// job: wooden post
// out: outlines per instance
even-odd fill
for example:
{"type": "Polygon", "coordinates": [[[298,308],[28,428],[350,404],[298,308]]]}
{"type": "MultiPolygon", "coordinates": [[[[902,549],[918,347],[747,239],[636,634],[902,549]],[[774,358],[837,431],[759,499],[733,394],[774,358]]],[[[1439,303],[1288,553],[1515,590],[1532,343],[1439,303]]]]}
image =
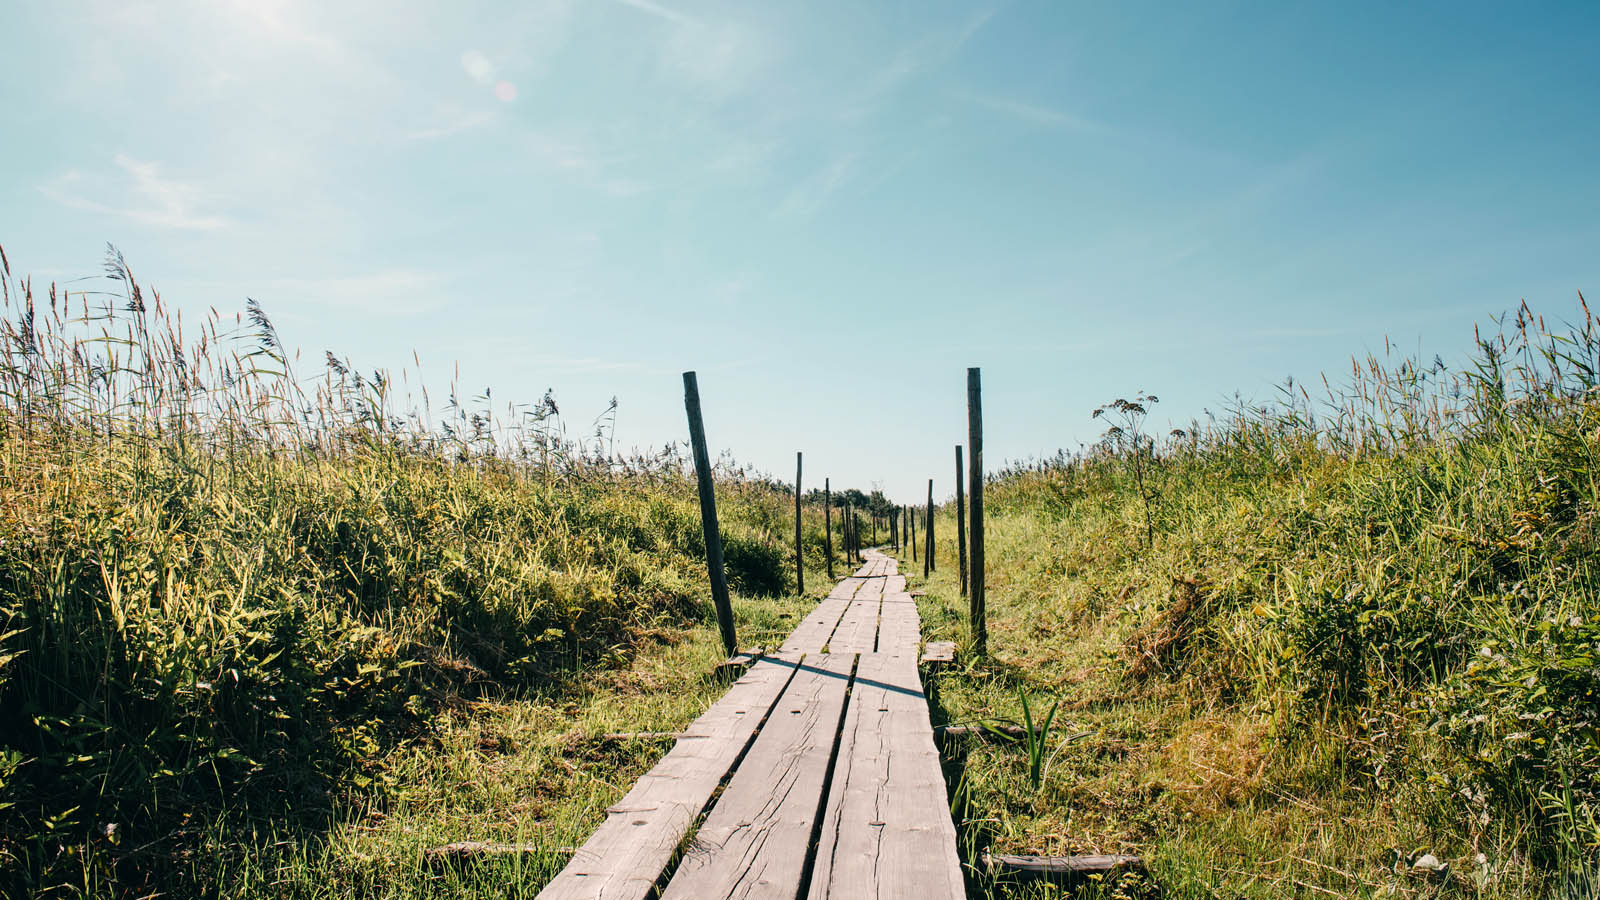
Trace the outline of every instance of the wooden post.
{"type": "Polygon", "coordinates": [[[841,542],[847,566],[852,565],[854,558],[851,544],[850,521],[850,507],[847,499],[845,504],[841,509],[841,542]]]}
{"type": "Polygon", "coordinates": [[[701,407],[695,371],[683,372],[686,411],[689,423],[696,470],[709,576],[714,604],[722,639],[726,652],[731,656],[737,652],[737,642],[725,574],[723,556],[715,502],[714,483],[702,420],[701,407]]]}
{"type": "Polygon", "coordinates": [[[915,516],[909,505],[906,509],[906,515],[910,528],[910,540],[912,555],[912,561],[916,562],[918,558],[916,531],[915,527],[916,523],[915,516]]]}
{"type": "Polygon", "coordinates": [[[979,367],[968,368],[967,389],[969,413],[969,469],[968,486],[970,497],[969,551],[970,573],[970,623],[973,635],[975,652],[980,655],[986,654],[986,628],[983,499],[984,477],[982,459],[981,376],[979,367]]]}
{"type": "Polygon", "coordinates": [[[835,576],[832,555],[831,528],[831,500],[830,479],[825,478],[825,552],[828,576],[831,581],[835,576]]]}
{"type": "Polygon", "coordinates": [[[802,501],[801,497],[802,483],[802,452],[797,451],[797,464],[795,488],[795,538],[797,589],[797,594],[804,597],[803,555],[802,536],[802,501]]]}
{"type": "Polygon", "coordinates": [[[924,577],[926,577],[933,571],[934,549],[933,504],[933,480],[929,478],[926,510],[925,515],[925,530],[924,577]]]}
{"type": "Polygon", "coordinates": [[[962,446],[957,444],[955,450],[956,521],[958,540],[958,558],[961,596],[966,596],[968,592],[967,579],[968,568],[967,559],[964,491],[963,452],[962,446]]]}

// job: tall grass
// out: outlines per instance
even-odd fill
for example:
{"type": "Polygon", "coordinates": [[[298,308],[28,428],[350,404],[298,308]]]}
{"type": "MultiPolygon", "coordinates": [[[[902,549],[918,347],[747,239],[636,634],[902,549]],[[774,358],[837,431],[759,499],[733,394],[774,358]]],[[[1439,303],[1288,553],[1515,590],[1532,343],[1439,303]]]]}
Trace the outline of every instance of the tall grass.
{"type": "MultiPolygon", "coordinates": [[[[58,291],[13,278],[2,252],[5,316],[0,321],[0,892],[70,895],[171,890],[170,871],[203,885],[209,862],[192,858],[222,821],[275,831],[325,819],[343,796],[382,788],[377,760],[389,747],[425,731],[436,711],[483,691],[539,690],[558,675],[624,658],[641,632],[703,620],[703,541],[684,459],[674,448],[625,460],[611,456],[604,425],[592,441],[569,438],[552,395],[535,405],[492,408],[488,394],[464,403],[454,388],[436,413],[425,390],[381,371],[364,374],[331,354],[314,368],[291,356],[262,307],[186,323],[111,250],[105,290],[58,291]]],[[[720,471],[729,571],[748,594],[791,591],[782,540],[789,502],[776,484],[726,465],[720,471]]]]}
{"type": "MultiPolygon", "coordinates": [[[[998,541],[999,618],[1013,630],[997,652],[1058,689],[1064,679],[1098,687],[1153,729],[1143,791],[1171,781],[1184,736],[1208,733],[1176,722],[1221,715],[1235,753],[1258,720],[1265,723],[1262,763],[1224,781],[1200,772],[1200,782],[1232,785],[1219,807],[1313,808],[1332,797],[1362,806],[1347,845],[1327,859],[1340,872],[1383,871],[1393,857],[1364,859],[1377,835],[1420,842],[1456,859],[1457,880],[1491,896],[1595,896],[1600,883],[1600,334],[1580,297],[1580,319],[1551,327],[1524,304],[1492,333],[1475,333],[1475,353],[1460,367],[1384,354],[1358,360],[1345,380],[1327,379],[1316,394],[1291,382],[1273,404],[1238,404],[1229,413],[1176,431],[1142,454],[1114,438],[1085,452],[1009,467],[987,489],[998,541]],[[1077,627],[1072,654],[1039,637],[1055,618],[1040,612],[1057,603],[1077,627]]],[[[1197,834],[1192,802],[1153,803],[1125,837],[1182,852],[1172,833],[1197,834]]],[[[1184,860],[1212,884],[1261,884],[1260,865],[1220,857],[1184,860]]],[[[1272,855],[1337,841],[1288,828],[1262,840],[1272,855]]],[[[1361,887],[1361,879],[1300,872],[1297,877],[1342,890],[1361,887]]]]}

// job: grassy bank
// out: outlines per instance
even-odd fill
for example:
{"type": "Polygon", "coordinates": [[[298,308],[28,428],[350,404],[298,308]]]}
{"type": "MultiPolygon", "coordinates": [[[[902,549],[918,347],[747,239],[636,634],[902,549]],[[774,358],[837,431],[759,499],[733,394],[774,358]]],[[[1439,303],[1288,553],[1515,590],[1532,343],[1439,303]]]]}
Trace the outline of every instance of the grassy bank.
{"type": "MultiPolygon", "coordinates": [[[[1478,340],[1477,355],[1462,372],[1370,358],[1321,402],[1294,386],[1280,405],[1248,409],[1156,439],[1143,437],[1151,401],[1108,409],[1115,428],[1096,449],[1002,472],[988,487],[991,656],[939,678],[940,715],[956,721],[1020,720],[1023,695],[1037,718],[1059,702],[1043,778],[1034,783],[1025,748],[977,741],[953,747],[969,850],[1055,854],[1126,851],[1144,855],[1167,897],[1391,896],[1592,897],[1600,890],[1600,532],[1600,406],[1593,401],[1600,356],[1592,317],[1558,332],[1525,310],[1500,333],[1478,340]],[[1449,865],[1448,876],[1396,873],[1421,852],[1449,865]]],[[[965,618],[955,578],[954,516],[943,512],[940,567],[923,605],[933,633],[965,638],[965,618]]]]}
{"type": "MultiPolygon", "coordinates": [[[[184,327],[113,253],[108,292],[58,293],[7,276],[0,370],[0,892],[17,896],[431,896],[485,887],[530,894],[661,747],[617,747],[591,737],[606,730],[682,727],[722,689],[705,678],[719,652],[704,580],[704,548],[690,470],[678,453],[620,461],[565,438],[553,397],[532,408],[463,407],[454,396],[437,416],[401,397],[395,378],[335,358],[304,372],[261,309],[184,327]],[[516,839],[551,848],[459,872],[426,868],[419,852],[427,843],[516,839]]],[[[792,497],[782,484],[727,466],[718,473],[725,550],[745,642],[781,634],[793,599],[792,497]]],[[[823,591],[821,511],[806,515],[810,584],[823,591]]]]}

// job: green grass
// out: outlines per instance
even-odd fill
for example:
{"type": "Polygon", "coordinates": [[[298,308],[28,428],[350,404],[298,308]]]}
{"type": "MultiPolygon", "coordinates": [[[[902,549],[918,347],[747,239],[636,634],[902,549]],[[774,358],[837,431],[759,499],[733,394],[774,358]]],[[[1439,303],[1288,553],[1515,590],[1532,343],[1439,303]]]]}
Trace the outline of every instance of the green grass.
{"type": "MultiPolygon", "coordinates": [[[[987,486],[990,655],[938,677],[939,717],[963,723],[1020,718],[1018,691],[1026,690],[1036,709],[1061,701],[1059,751],[1042,788],[1031,788],[1025,748],[972,740],[950,749],[952,769],[964,779],[967,852],[1140,853],[1167,897],[1387,896],[1590,897],[1600,888],[1600,584],[1595,452],[1600,443],[1593,321],[1549,335],[1528,315],[1482,344],[1473,369],[1425,384],[1414,363],[1367,366],[1358,381],[1319,406],[1297,391],[1283,407],[1251,409],[1139,450],[1124,438],[1088,453],[1003,472],[987,486]],[[1424,850],[1451,864],[1444,886],[1395,872],[1396,856],[1424,850]],[[1129,454],[1142,453],[1142,490],[1129,454]],[[1155,536],[1146,537],[1146,496],[1155,536]]],[[[954,578],[954,517],[947,511],[939,529],[941,566],[923,602],[928,637],[966,639],[964,610],[954,578]]]]}
{"type": "MultiPolygon", "coordinates": [[[[565,437],[553,398],[530,408],[403,396],[405,380],[330,358],[313,373],[289,357],[263,311],[179,327],[113,253],[114,296],[35,292],[6,274],[0,349],[0,893],[19,896],[326,897],[532,896],[667,744],[601,740],[606,731],[675,731],[725,689],[707,674],[722,654],[708,605],[694,486],[680,453],[620,460],[565,437]],[[445,868],[426,863],[423,850],[462,839],[529,844],[529,851],[445,868]]],[[[1137,852],[1149,862],[1149,883],[1091,885],[1091,896],[1590,898],[1600,882],[1600,383],[1594,319],[1551,332],[1525,309],[1462,370],[1369,358],[1322,402],[1289,385],[1282,400],[1154,440],[1141,432],[1152,397],[1103,406],[1119,429],[1090,452],[999,472],[989,483],[990,651],[935,678],[935,721],[978,724],[1058,711],[1035,745],[957,740],[945,752],[963,854],[1137,852]],[[1443,884],[1396,872],[1396,857],[1426,850],[1452,866],[1443,884]]],[[[717,488],[742,644],[777,644],[811,605],[792,590],[792,505],[781,482],[723,465],[717,488]]],[[[954,569],[954,517],[941,510],[938,568],[922,602],[926,638],[968,640],[954,569]]],[[[820,509],[805,516],[808,595],[824,594],[820,509]]],[[[998,885],[973,868],[975,896],[1057,896],[1053,888],[998,885]]]]}
{"type": "MultiPolygon", "coordinates": [[[[679,452],[621,460],[564,437],[553,398],[531,409],[451,399],[438,416],[410,404],[388,372],[364,375],[332,356],[312,375],[286,356],[273,325],[254,304],[234,324],[214,317],[185,330],[112,254],[113,294],[36,292],[4,273],[6,318],[0,320],[0,893],[9,896],[424,896],[533,892],[665,745],[611,746],[593,737],[607,730],[680,729],[723,690],[706,676],[723,651],[714,634],[693,476],[679,452]],[[517,840],[551,848],[453,872],[425,868],[421,849],[462,839],[517,840]]],[[[809,601],[794,597],[792,496],[782,483],[724,464],[717,473],[724,546],[743,644],[777,643],[809,601]]],[[[821,509],[805,517],[809,595],[824,593],[821,509]]]]}

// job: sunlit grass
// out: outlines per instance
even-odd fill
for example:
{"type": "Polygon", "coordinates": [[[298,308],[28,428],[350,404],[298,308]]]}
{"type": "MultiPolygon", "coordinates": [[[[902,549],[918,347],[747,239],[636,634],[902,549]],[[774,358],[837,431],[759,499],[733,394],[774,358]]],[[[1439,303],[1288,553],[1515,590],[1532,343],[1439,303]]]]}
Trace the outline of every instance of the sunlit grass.
{"type": "MultiPolygon", "coordinates": [[[[1122,852],[1141,854],[1167,897],[1385,896],[1592,897],[1600,862],[1600,591],[1595,452],[1600,446],[1600,407],[1593,400],[1600,355],[1592,318],[1554,331],[1524,309],[1502,332],[1482,339],[1467,370],[1369,359],[1319,403],[1295,386],[1278,406],[1239,409],[1233,419],[1197,424],[1139,452],[1123,435],[1080,457],[1061,457],[1003,472],[988,485],[990,659],[972,659],[937,677],[938,717],[965,723],[1020,718],[1017,697],[1025,689],[1037,709],[1061,700],[1055,763],[1036,791],[1022,746],[966,739],[946,748],[966,801],[959,808],[967,850],[1056,855],[1122,852]],[[1421,850],[1451,865],[1443,883],[1402,871],[1421,850]]],[[[929,637],[966,640],[965,609],[947,564],[929,582],[923,606],[929,637]]],[[[947,510],[939,532],[942,560],[954,557],[954,519],[947,510]]]]}
{"type": "MultiPolygon", "coordinates": [[[[0,893],[34,896],[447,896],[531,894],[664,746],[599,741],[605,730],[677,730],[724,689],[708,676],[722,652],[710,622],[699,515],[691,473],[677,450],[624,460],[607,455],[604,430],[585,443],[567,438],[553,396],[530,408],[462,400],[454,385],[439,411],[405,397],[406,376],[366,373],[331,355],[313,367],[289,356],[263,309],[184,324],[111,253],[109,291],[39,289],[6,273],[0,353],[0,893]],[[423,848],[464,839],[515,842],[550,848],[444,871],[424,865],[423,848]]],[[[783,484],[724,462],[718,472],[724,543],[743,643],[774,645],[809,602],[793,596],[792,495],[783,484]]],[[[824,593],[821,509],[805,516],[809,595],[824,593]]]]}

